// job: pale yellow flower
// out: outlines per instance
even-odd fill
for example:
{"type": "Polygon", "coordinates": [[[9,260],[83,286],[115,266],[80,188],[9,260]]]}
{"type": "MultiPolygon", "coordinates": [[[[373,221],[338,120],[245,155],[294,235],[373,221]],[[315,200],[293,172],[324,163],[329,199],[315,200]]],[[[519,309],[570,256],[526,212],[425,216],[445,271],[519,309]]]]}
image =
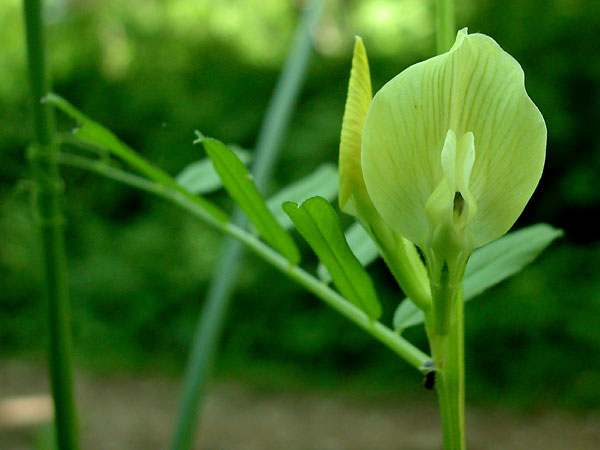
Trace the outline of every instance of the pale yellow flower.
{"type": "Polygon", "coordinates": [[[542,115],[525,91],[523,70],[518,63],[491,38],[482,34],[468,34],[465,29],[458,32],[455,44],[448,52],[409,67],[390,81],[372,98],[367,57],[360,38],[356,43],[340,148],[340,206],[343,211],[354,215],[364,224],[381,221],[393,232],[419,246],[426,258],[435,303],[436,287],[448,283],[459,286],[466,263],[473,250],[505,234],[520,215],[540,180],[545,158],[546,128],[542,115]]]}

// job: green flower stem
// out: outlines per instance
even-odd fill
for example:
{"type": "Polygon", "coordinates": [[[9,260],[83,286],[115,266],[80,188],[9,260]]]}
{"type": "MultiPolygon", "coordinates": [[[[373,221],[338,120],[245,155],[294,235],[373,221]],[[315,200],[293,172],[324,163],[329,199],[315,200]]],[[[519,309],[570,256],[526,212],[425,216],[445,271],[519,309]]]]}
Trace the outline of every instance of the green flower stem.
{"type": "Polygon", "coordinates": [[[73,450],[78,449],[76,414],[73,390],[73,380],[71,362],[71,344],[70,311],[65,254],[64,248],[63,219],[61,212],[61,203],[63,183],[59,175],[57,163],[57,143],[55,139],[54,117],[50,107],[41,103],[41,98],[49,92],[50,85],[46,63],[44,34],[40,0],[24,0],[24,9],[34,128],[34,140],[28,152],[32,173],[35,183],[35,213],[40,227],[42,256],[44,265],[45,291],[48,318],[49,368],[54,405],[57,446],[58,450],[73,450]]]}
{"type": "Polygon", "coordinates": [[[449,50],[455,41],[456,33],[454,7],[454,0],[436,0],[436,45],[437,53],[440,54],[449,50]]]}
{"type": "Polygon", "coordinates": [[[430,343],[435,372],[435,385],[439,402],[442,422],[444,446],[444,450],[462,450],[466,449],[464,416],[465,408],[464,339],[464,304],[461,291],[457,301],[451,302],[452,306],[450,328],[448,333],[444,335],[435,334],[435,318],[432,312],[426,313],[426,327],[430,343]]]}
{"type": "MultiPolygon", "coordinates": [[[[464,303],[462,299],[462,289],[455,290],[450,288],[451,280],[446,276],[441,279],[441,285],[438,290],[432,285],[432,292],[434,299],[434,309],[425,313],[426,321],[426,327],[431,349],[435,373],[435,385],[438,396],[442,421],[444,450],[462,450],[466,449],[464,414],[465,404],[464,351],[464,303]],[[441,295],[446,298],[435,298],[441,295]]],[[[436,45],[438,54],[448,51],[454,43],[456,31],[454,13],[454,0],[436,0],[436,45]]]]}
{"type": "Polygon", "coordinates": [[[207,215],[201,205],[193,201],[187,196],[171,188],[123,171],[101,161],[70,154],[60,153],[58,162],[91,171],[131,186],[162,197],[176,204],[196,216],[206,221],[219,230],[235,238],[256,254],[286,275],[297,282],[322,300],[349,320],[363,329],[385,345],[419,371],[422,371],[422,366],[431,358],[399,335],[378,321],[372,321],[367,315],[325,284],[298,266],[291,265],[285,258],[248,232],[230,222],[224,223],[217,221],[207,221],[207,215]]]}

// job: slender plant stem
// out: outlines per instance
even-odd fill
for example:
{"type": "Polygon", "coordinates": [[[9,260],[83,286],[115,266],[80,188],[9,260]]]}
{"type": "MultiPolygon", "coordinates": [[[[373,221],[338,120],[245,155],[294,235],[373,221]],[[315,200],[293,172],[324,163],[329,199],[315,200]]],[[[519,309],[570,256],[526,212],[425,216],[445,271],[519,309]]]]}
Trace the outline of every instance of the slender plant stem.
{"type": "Polygon", "coordinates": [[[436,48],[438,54],[444,53],[450,49],[454,43],[456,31],[455,24],[454,0],[436,0],[436,48]]]}
{"type": "Polygon", "coordinates": [[[57,143],[55,137],[54,119],[51,107],[41,103],[41,98],[51,90],[46,59],[41,0],[24,0],[24,8],[34,128],[34,140],[28,153],[36,187],[35,215],[39,223],[45,282],[45,295],[47,307],[49,342],[49,368],[54,405],[57,446],[59,450],[74,450],[78,448],[76,413],[73,389],[73,381],[71,361],[71,342],[70,311],[67,274],[64,246],[63,219],[61,212],[61,203],[63,183],[59,175],[57,163],[57,143]]]}
{"type": "Polygon", "coordinates": [[[402,337],[381,323],[370,319],[367,315],[321,281],[298,266],[291,265],[287,259],[272,249],[250,233],[230,222],[207,221],[205,212],[200,205],[178,191],[135,175],[122,171],[103,162],[71,154],[61,153],[58,158],[60,163],[91,171],[106,177],[164,198],[176,204],[219,230],[241,242],[247,248],[265,260],[284,274],[297,282],[322,300],[349,320],[363,329],[385,345],[416,369],[421,371],[424,364],[432,359],[426,354],[402,337]]]}
{"type": "MultiPolygon", "coordinates": [[[[450,325],[449,331],[439,324],[439,317],[435,318],[435,311],[429,311],[425,313],[427,331],[431,349],[435,373],[435,384],[439,403],[442,422],[444,450],[464,450],[466,446],[464,414],[465,410],[465,380],[464,357],[464,304],[462,296],[462,289],[460,289],[457,298],[447,298],[439,299],[437,303],[446,305],[450,308],[446,315],[450,325]]],[[[448,51],[453,45],[456,31],[455,26],[454,0],[436,0],[436,41],[438,54],[448,51]]],[[[456,294],[450,289],[442,289],[445,296],[452,297],[456,294]]]]}
{"type": "MultiPolygon", "coordinates": [[[[205,304],[196,327],[185,373],[172,447],[175,450],[189,449],[193,440],[194,430],[198,423],[198,418],[202,405],[207,382],[217,351],[219,340],[237,276],[243,260],[244,247],[232,237],[226,237],[216,265],[213,277],[206,296],[205,304]]],[[[287,59],[269,105],[258,137],[252,169],[253,179],[259,189],[263,188],[268,182],[293,110],[302,85],[312,50],[312,32],[319,19],[324,0],[316,0],[309,3],[301,18],[287,59]]],[[[247,221],[240,209],[236,208],[231,221],[242,229],[246,226],[247,221]]]]}
{"type": "Polygon", "coordinates": [[[438,335],[435,331],[435,319],[431,313],[426,314],[426,326],[430,342],[435,370],[435,384],[439,403],[442,422],[444,446],[444,450],[462,450],[466,449],[464,416],[465,410],[464,328],[464,304],[461,293],[457,300],[453,302],[451,316],[453,321],[448,334],[438,335]]]}

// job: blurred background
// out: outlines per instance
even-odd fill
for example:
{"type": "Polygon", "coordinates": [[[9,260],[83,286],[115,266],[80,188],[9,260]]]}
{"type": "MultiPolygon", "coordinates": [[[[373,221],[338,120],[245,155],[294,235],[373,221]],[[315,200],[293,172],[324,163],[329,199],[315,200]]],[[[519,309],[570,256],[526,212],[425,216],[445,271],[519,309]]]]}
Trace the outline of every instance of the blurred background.
{"type": "MultiPolygon", "coordinates": [[[[472,436],[483,435],[475,448],[568,448],[526,444],[528,435],[593,436],[600,440],[600,293],[598,224],[592,219],[600,203],[600,140],[596,134],[600,109],[600,2],[589,0],[457,0],[457,26],[490,35],[525,68],[527,91],[544,115],[548,129],[547,165],[540,185],[516,228],[543,221],[564,229],[566,236],[526,270],[467,305],[466,315],[467,398],[472,436]],[[523,446],[488,446],[485,434],[513,428],[523,446]]],[[[47,0],[50,58],[55,90],[172,175],[204,155],[192,143],[195,130],[252,149],[266,107],[290,43],[302,1],[267,0],[47,0]]],[[[74,342],[84,431],[89,441],[102,419],[122,431],[124,441],[111,447],[100,438],[88,448],[165,448],[180,380],[193,331],[223,236],[166,202],[77,169],[63,168],[74,342]],[[150,438],[147,423],[164,431],[150,438]],[[134,419],[145,426],[133,437],[134,419]]],[[[422,391],[420,375],[389,351],[254,256],[246,256],[224,334],[204,426],[206,448],[297,448],[277,445],[272,428],[258,426],[253,418],[309,440],[305,448],[440,448],[434,395],[422,391]],[[368,437],[344,446],[330,436],[361,432],[368,437]],[[263,437],[246,437],[236,444],[234,430],[245,426],[263,437]],[[418,432],[411,447],[397,444],[403,432],[418,432]],[[317,440],[317,423],[323,427],[323,442],[317,440]]],[[[31,137],[21,0],[2,0],[0,10],[0,396],[43,393],[45,330],[37,245],[31,213],[25,148],[31,137]]],[[[434,54],[434,1],[417,0],[330,0],[315,36],[315,53],[268,194],[314,170],[321,162],[336,161],[354,34],[362,35],[368,50],[375,90],[407,66],[434,54]]],[[[370,268],[380,293],[388,323],[401,297],[381,261],[370,268]]],[[[0,430],[0,449],[3,438],[16,448],[30,448],[32,437],[0,430]]],[[[425,349],[426,338],[421,327],[408,330],[405,336],[425,349]]],[[[313,269],[317,261],[305,245],[304,264],[313,269]]],[[[212,199],[230,209],[231,204],[225,195],[215,194],[212,199]]],[[[59,129],[68,131],[74,124],[59,116],[59,129]]],[[[569,448],[598,448],[583,441],[569,448]]]]}

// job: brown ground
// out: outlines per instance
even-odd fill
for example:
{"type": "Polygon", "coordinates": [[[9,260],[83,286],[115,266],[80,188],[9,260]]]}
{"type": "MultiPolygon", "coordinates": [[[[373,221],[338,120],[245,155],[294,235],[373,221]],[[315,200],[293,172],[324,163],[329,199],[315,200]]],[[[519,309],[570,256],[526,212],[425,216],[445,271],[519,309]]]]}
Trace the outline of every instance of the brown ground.
{"type": "MultiPolygon", "coordinates": [[[[218,383],[211,387],[197,446],[198,449],[250,450],[277,449],[294,450],[391,449],[441,449],[441,436],[433,397],[422,402],[413,401],[397,404],[343,399],[342,394],[324,395],[277,392],[267,393],[232,383],[218,383]]],[[[77,386],[84,450],[148,450],[168,448],[178,387],[173,380],[155,378],[135,379],[131,377],[110,378],[77,373],[77,386]]],[[[513,412],[468,408],[467,423],[470,449],[567,449],[600,450],[600,415],[575,416],[559,412],[550,412],[535,417],[519,415],[513,412]]],[[[12,403],[2,400],[48,392],[43,368],[30,364],[2,361],[0,365],[0,450],[31,449],[40,426],[24,425],[6,425],[10,419],[16,419],[12,403]]],[[[37,414],[44,415],[44,397],[28,397],[30,410],[25,415],[37,414]]]]}

